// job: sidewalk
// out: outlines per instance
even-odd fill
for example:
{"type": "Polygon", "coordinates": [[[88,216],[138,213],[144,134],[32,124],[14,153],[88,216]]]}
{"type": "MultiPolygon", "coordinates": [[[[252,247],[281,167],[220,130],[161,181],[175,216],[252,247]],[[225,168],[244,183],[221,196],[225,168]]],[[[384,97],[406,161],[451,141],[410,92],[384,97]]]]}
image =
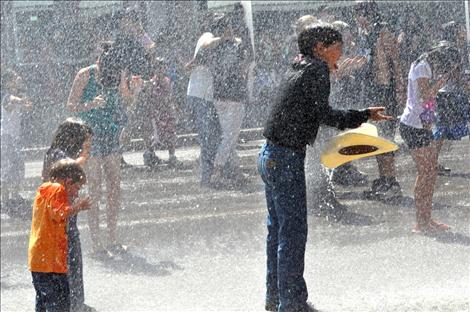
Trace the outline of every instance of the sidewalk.
{"type": "MultiPolygon", "coordinates": [[[[262,132],[263,128],[249,128],[245,129],[242,129],[240,133],[239,142],[245,142],[262,138],[262,132]]],[[[44,154],[48,148],[46,145],[42,147],[28,147],[23,149],[25,156],[26,161],[37,160],[43,158],[44,154]]],[[[176,147],[178,148],[198,145],[197,137],[197,133],[190,133],[188,134],[183,134],[177,135],[177,142],[176,147]]],[[[136,139],[132,139],[129,147],[125,147],[127,151],[140,151],[144,149],[143,143],[143,139],[140,138],[136,139]]]]}
{"type": "MultiPolygon", "coordinates": [[[[177,158],[185,163],[194,167],[198,160],[200,152],[200,147],[196,144],[181,144],[176,151],[177,158]]],[[[43,164],[42,155],[37,155],[36,159],[30,159],[25,162],[25,180],[35,180],[40,178],[43,164]]],[[[260,139],[247,140],[241,139],[237,149],[241,157],[247,154],[257,153],[264,140],[260,139]]],[[[145,169],[143,161],[143,150],[136,150],[123,153],[124,160],[129,164],[133,166],[133,169],[139,170],[143,170],[145,169]]],[[[155,152],[158,157],[164,161],[167,161],[169,157],[167,150],[156,150],[155,152]]],[[[256,136],[255,132],[246,131],[244,135],[246,139],[256,136]]],[[[167,165],[163,164],[158,166],[163,169],[167,165]]],[[[186,143],[191,142],[188,139],[186,143]]],[[[43,154],[45,151],[40,150],[43,154]]]]}

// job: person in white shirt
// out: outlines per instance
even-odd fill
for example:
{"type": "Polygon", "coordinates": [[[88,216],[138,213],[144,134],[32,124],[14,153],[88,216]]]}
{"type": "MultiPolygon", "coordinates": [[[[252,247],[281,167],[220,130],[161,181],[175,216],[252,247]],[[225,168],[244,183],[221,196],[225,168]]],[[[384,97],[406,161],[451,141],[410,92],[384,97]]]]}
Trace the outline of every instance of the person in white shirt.
{"type": "Polygon", "coordinates": [[[192,60],[186,65],[186,69],[191,72],[187,92],[187,102],[192,111],[195,124],[197,129],[199,142],[201,150],[200,155],[200,183],[204,186],[209,186],[211,177],[214,169],[214,162],[218,145],[221,139],[221,132],[219,120],[213,101],[213,80],[212,75],[207,64],[205,64],[203,55],[208,49],[217,44],[220,39],[214,37],[213,33],[205,32],[198,40],[192,60]]]}
{"type": "Polygon", "coordinates": [[[8,69],[2,72],[2,79],[1,118],[1,196],[2,207],[5,205],[8,209],[16,207],[9,207],[12,201],[23,200],[19,194],[19,185],[24,177],[24,160],[21,151],[22,144],[21,139],[21,127],[22,115],[25,109],[30,109],[32,106],[31,102],[24,97],[20,96],[20,87],[23,83],[22,79],[18,74],[8,69]]]}
{"type": "Polygon", "coordinates": [[[432,127],[434,122],[433,113],[437,93],[446,83],[458,64],[458,51],[450,45],[439,45],[419,57],[411,66],[408,77],[408,86],[406,107],[400,119],[400,134],[410,150],[418,172],[414,190],[415,205],[417,211],[416,218],[417,222],[412,231],[418,233],[432,231],[444,231],[449,229],[450,227],[431,218],[432,200],[437,174],[437,168],[438,152],[436,143],[433,139],[432,127]]]}

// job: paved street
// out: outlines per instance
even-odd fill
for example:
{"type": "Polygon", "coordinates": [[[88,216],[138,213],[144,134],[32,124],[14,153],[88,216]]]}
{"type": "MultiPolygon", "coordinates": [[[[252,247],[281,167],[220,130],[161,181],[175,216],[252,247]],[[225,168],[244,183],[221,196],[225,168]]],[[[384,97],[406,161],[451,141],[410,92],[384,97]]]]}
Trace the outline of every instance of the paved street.
{"type": "MultiPolygon", "coordinates": [[[[256,174],[256,157],[261,141],[251,141],[242,145],[239,152],[244,172],[250,175],[251,184],[238,191],[218,191],[201,188],[197,182],[197,161],[199,149],[195,147],[184,147],[177,150],[177,156],[189,165],[189,169],[173,171],[163,167],[153,172],[143,169],[141,153],[125,153],[125,159],[137,167],[123,171],[123,204],[119,225],[119,233],[123,243],[129,245],[129,254],[104,263],[90,257],[91,244],[85,216],[79,217],[84,263],[86,302],[100,311],[263,311],[265,263],[265,203],[262,182],[256,174]]],[[[436,189],[434,217],[452,226],[452,233],[435,237],[411,234],[415,213],[412,196],[415,170],[408,152],[402,150],[398,155],[399,180],[404,190],[404,200],[394,204],[365,200],[361,195],[364,188],[338,188],[338,197],[353,211],[352,226],[341,223],[331,224],[317,217],[309,216],[309,238],[307,246],[305,275],[311,300],[320,311],[470,311],[470,140],[453,143],[451,150],[444,149],[441,162],[452,169],[451,176],[439,177],[436,189]]],[[[27,246],[30,222],[1,217],[1,311],[33,311],[34,292],[27,266],[27,246]]],[[[26,166],[26,180],[23,194],[31,199],[39,182],[41,161],[29,161],[26,166]]],[[[377,176],[375,159],[368,159],[357,162],[360,169],[369,174],[370,181],[377,176]]],[[[160,157],[167,158],[166,152],[159,152],[160,157]]]]}

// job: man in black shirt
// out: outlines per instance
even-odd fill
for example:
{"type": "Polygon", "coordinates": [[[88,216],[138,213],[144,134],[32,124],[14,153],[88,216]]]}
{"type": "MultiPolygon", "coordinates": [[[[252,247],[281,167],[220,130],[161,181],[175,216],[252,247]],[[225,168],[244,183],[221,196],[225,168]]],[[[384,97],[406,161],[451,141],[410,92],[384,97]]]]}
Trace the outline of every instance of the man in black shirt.
{"type": "Polygon", "coordinates": [[[307,216],[305,174],[304,165],[306,144],[313,144],[320,124],[324,124],[341,129],[357,127],[369,119],[377,121],[391,119],[391,117],[382,115],[384,107],[373,107],[360,111],[354,110],[344,111],[332,109],[327,102],[330,92],[330,72],[336,69],[336,64],[342,53],[342,38],[340,33],[328,24],[315,24],[305,28],[299,35],[298,44],[301,55],[291,67],[287,73],[268,118],[264,133],[266,141],[260,153],[258,168],[265,185],[268,213],[267,260],[267,276],[266,311],[314,311],[313,307],[307,303],[307,288],[303,276],[305,251],[307,236],[307,216]]]}

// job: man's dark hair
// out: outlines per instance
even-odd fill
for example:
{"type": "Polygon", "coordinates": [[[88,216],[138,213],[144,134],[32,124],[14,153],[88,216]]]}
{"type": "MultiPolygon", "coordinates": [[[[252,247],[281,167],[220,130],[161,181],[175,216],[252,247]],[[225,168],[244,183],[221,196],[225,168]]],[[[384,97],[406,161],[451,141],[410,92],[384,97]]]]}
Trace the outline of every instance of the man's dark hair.
{"type": "Polygon", "coordinates": [[[221,13],[223,14],[218,14],[214,16],[213,22],[211,26],[211,31],[214,36],[219,36],[223,34],[227,28],[231,27],[231,22],[230,17],[228,13],[221,13]]]}
{"type": "Polygon", "coordinates": [[[86,183],[86,176],[84,171],[80,164],[72,159],[68,158],[64,159],[58,161],[53,164],[50,170],[50,176],[51,180],[55,179],[56,180],[64,180],[69,178],[75,183],[77,182],[86,183]]]}
{"type": "Polygon", "coordinates": [[[125,19],[127,19],[135,23],[140,23],[141,21],[139,14],[139,12],[133,7],[129,7],[127,8],[123,8],[115,12],[113,15],[114,20],[117,22],[117,27],[120,27],[119,23],[123,21],[125,19]]]}
{"type": "Polygon", "coordinates": [[[443,38],[441,39],[451,42],[457,42],[458,35],[461,27],[459,24],[454,21],[451,21],[446,23],[441,26],[442,28],[443,34],[442,32],[443,38]]]}
{"type": "Polygon", "coordinates": [[[381,17],[378,5],[375,1],[369,1],[361,1],[356,3],[354,7],[354,9],[356,16],[362,16],[366,18],[367,20],[373,24],[380,22],[381,22],[381,17]]]}
{"type": "Polygon", "coordinates": [[[429,51],[423,54],[419,57],[418,61],[425,60],[429,62],[435,74],[444,74],[448,72],[456,66],[460,61],[460,55],[458,50],[453,43],[446,41],[441,41],[436,45],[432,47],[429,51]]]}
{"type": "Polygon", "coordinates": [[[298,37],[298,42],[299,52],[305,56],[309,56],[313,57],[313,49],[317,43],[321,43],[326,46],[330,46],[338,42],[342,42],[342,36],[340,32],[334,28],[331,24],[325,23],[316,23],[308,26],[302,30],[298,37]]]}
{"type": "Polygon", "coordinates": [[[101,44],[102,51],[99,57],[100,81],[102,85],[106,88],[115,88],[119,86],[120,80],[120,75],[124,68],[125,68],[120,55],[119,50],[114,43],[108,41],[101,44]]]}

